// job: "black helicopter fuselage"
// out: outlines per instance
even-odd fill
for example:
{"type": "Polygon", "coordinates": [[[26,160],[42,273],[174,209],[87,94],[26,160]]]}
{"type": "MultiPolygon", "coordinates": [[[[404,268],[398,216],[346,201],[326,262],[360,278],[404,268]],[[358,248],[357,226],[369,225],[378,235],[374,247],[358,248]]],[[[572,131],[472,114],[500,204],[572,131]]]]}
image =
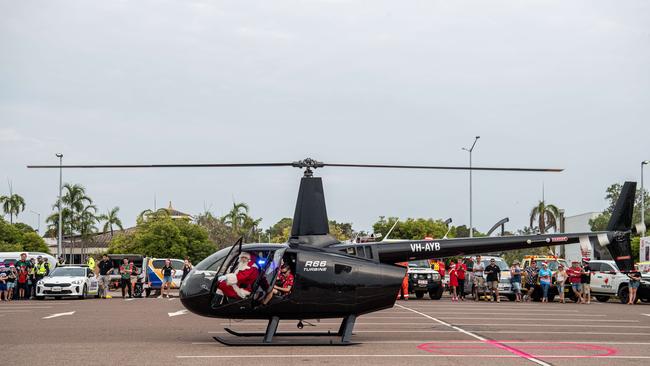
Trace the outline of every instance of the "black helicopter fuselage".
{"type": "Polygon", "coordinates": [[[257,258],[260,275],[251,297],[244,299],[229,299],[226,303],[216,307],[211,304],[213,293],[211,289],[217,276],[225,272],[223,268],[218,274],[218,268],[223,260],[236,260],[236,255],[229,255],[229,247],[215,253],[197,265],[187,277],[180,290],[181,301],[185,307],[196,314],[209,317],[247,319],[267,319],[274,316],[284,319],[311,319],[340,318],[350,314],[363,314],[392,307],[406,271],[404,267],[380,263],[374,245],[364,245],[364,256],[346,254],[345,248],[319,248],[302,245],[276,244],[245,244],[241,250],[251,253],[257,258]],[[273,257],[281,257],[289,264],[294,275],[294,285],[289,295],[282,298],[275,298],[267,304],[262,304],[260,299],[255,299],[256,289],[261,293],[268,291],[269,282],[274,280],[272,275],[267,279],[264,272],[270,273],[277,264],[266,262],[273,257]]]}

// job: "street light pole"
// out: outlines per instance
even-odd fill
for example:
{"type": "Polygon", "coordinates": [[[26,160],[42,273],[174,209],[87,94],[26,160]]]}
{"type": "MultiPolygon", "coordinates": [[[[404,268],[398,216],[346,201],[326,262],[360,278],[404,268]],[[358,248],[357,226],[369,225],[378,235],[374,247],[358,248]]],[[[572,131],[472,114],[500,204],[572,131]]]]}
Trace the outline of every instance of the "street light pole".
{"type": "Polygon", "coordinates": [[[644,228],[644,232],[640,234],[642,237],[645,236],[645,219],[644,214],[645,210],[644,195],[645,197],[644,184],[644,165],[646,165],[650,163],[650,161],[646,160],[641,162],[641,222],[644,228]]]}
{"type": "Polygon", "coordinates": [[[467,148],[462,148],[462,150],[469,152],[469,169],[470,167],[469,174],[469,196],[470,216],[470,223],[469,234],[470,238],[473,237],[473,233],[472,212],[472,153],[475,146],[480,136],[476,136],[474,141],[472,145],[469,149],[467,148]]]}
{"type": "Polygon", "coordinates": [[[59,159],[60,174],[59,175],[59,186],[58,207],[59,213],[58,233],[57,252],[57,256],[60,257],[63,255],[62,250],[62,201],[61,203],[62,197],[62,160],[63,154],[57,153],[56,155],[59,159]]]}

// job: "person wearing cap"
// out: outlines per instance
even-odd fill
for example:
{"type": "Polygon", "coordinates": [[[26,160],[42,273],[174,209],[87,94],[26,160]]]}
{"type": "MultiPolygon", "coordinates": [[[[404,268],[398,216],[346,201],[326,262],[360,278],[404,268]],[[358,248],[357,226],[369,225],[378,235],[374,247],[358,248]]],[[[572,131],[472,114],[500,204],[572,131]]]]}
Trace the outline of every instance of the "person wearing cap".
{"type": "Polygon", "coordinates": [[[493,297],[492,301],[500,302],[500,298],[498,286],[500,279],[501,271],[494,258],[492,258],[489,265],[485,267],[485,273],[488,277],[486,278],[488,287],[491,291],[493,297]]]}
{"type": "Polygon", "coordinates": [[[525,276],[525,281],[526,293],[524,297],[524,301],[529,302],[531,298],[537,284],[538,278],[538,270],[536,261],[532,260],[528,267],[526,267],[524,272],[525,276]]]}
{"type": "Polygon", "coordinates": [[[291,292],[292,288],[294,284],[294,277],[291,271],[290,267],[288,263],[283,263],[281,266],[280,273],[278,273],[275,284],[273,287],[272,291],[269,292],[263,302],[263,304],[267,304],[274,296],[281,298],[288,296],[291,292]]]}
{"type": "Polygon", "coordinates": [[[474,289],[475,287],[474,300],[479,302],[479,293],[483,290],[485,286],[485,282],[484,273],[485,268],[482,262],[482,259],[480,255],[477,255],[474,263],[472,267],[473,279],[474,289]]]}
{"type": "Polygon", "coordinates": [[[589,264],[590,258],[583,258],[582,262],[583,264],[583,272],[581,276],[582,291],[585,304],[590,304],[591,302],[590,290],[591,270],[589,264]]]}
{"type": "Polygon", "coordinates": [[[542,289],[542,303],[548,303],[548,294],[551,283],[551,279],[552,273],[548,268],[548,263],[543,261],[542,266],[543,267],[539,270],[538,274],[540,282],[540,285],[542,289]]]}
{"type": "Polygon", "coordinates": [[[35,289],[37,283],[49,274],[49,265],[47,265],[44,261],[42,256],[38,256],[37,258],[37,262],[35,266],[35,283],[34,281],[33,286],[35,289]]]}
{"type": "Polygon", "coordinates": [[[570,282],[572,290],[575,296],[576,303],[584,303],[584,300],[582,296],[582,291],[581,276],[584,270],[580,267],[580,263],[577,261],[573,261],[571,267],[566,271],[570,282]]]}
{"type": "Polygon", "coordinates": [[[565,269],[563,264],[561,262],[558,266],[558,270],[554,273],[555,281],[555,285],[558,291],[559,296],[559,300],[561,303],[565,303],[564,289],[565,283],[568,277],[565,269]]]}
{"type": "Polygon", "coordinates": [[[516,302],[521,302],[522,298],[521,292],[522,274],[522,270],[520,266],[520,262],[517,260],[515,260],[510,270],[511,274],[511,280],[513,292],[515,292],[516,298],[516,302]]]}

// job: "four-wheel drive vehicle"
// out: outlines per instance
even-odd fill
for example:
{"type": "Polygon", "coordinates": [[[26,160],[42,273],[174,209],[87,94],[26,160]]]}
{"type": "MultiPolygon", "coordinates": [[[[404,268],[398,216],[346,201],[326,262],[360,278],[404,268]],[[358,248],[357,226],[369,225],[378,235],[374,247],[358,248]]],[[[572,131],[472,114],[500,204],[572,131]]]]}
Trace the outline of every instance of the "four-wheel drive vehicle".
{"type": "Polygon", "coordinates": [[[428,260],[420,260],[408,262],[408,271],[409,293],[415,293],[417,299],[423,298],[425,293],[428,293],[430,298],[436,300],[441,298],[443,293],[444,289],[440,275],[437,271],[431,268],[428,260]]]}
{"type": "MultiPolygon", "coordinates": [[[[548,265],[548,269],[555,274],[561,263],[564,267],[566,271],[569,267],[564,259],[553,256],[540,256],[536,255],[534,256],[525,256],[522,260],[521,266],[524,271],[534,261],[538,270],[542,268],[545,261],[548,265]]],[[[549,302],[553,302],[555,296],[559,295],[558,289],[555,285],[556,280],[553,274],[551,281],[551,286],[548,292],[548,298],[549,302]]],[[[543,295],[543,293],[538,279],[531,296],[534,301],[540,301],[543,295]]],[[[564,289],[565,294],[565,298],[569,298],[572,294],[570,285],[567,278],[564,289]]],[[[522,295],[527,291],[526,284],[525,271],[522,274],[522,295]]]]}
{"type": "Polygon", "coordinates": [[[38,282],[36,288],[36,299],[41,300],[47,297],[71,297],[75,296],[84,299],[90,295],[98,297],[98,282],[92,270],[85,266],[64,265],[56,268],[51,271],[49,275],[38,282]]]}
{"type": "MultiPolygon", "coordinates": [[[[591,279],[591,295],[601,302],[607,302],[613,296],[617,296],[622,303],[627,303],[629,294],[629,277],[625,274],[620,272],[614,260],[593,260],[589,262],[589,266],[592,272],[591,279]]],[[[637,292],[637,298],[644,302],[650,302],[650,282],[644,278],[637,292]]]]}
{"type": "MultiPolygon", "coordinates": [[[[498,286],[500,296],[505,296],[511,301],[515,300],[516,296],[512,289],[510,268],[507,263],[503,258],[494,256],[482,256],[482,264],[484,268],[490,265],[491,259],[495,259],[496,264],[501,270],[500,280],[498,286]]],[[[474,284],[473,264],[467,257],[465,261],[468,265],[465,284],[465,294],[472,294],[475,300],[478,298],[489,296],[491,295],[491,291],[487,289],[487,285],[480,287],[476,287],[474,284]]]]}

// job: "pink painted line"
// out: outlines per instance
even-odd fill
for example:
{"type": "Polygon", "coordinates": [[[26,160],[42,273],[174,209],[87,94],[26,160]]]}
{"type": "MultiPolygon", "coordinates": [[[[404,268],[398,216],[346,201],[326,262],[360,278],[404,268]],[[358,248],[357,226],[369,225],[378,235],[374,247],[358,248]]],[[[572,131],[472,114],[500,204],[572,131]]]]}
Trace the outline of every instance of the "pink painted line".
{"type": "Polygon", "coordinates": [[[531,360],[536,358],[532,355],[515,348],[506,345],[494,340],[486,340],[485,342],[496,347],[528,360],[531,360]]]}

